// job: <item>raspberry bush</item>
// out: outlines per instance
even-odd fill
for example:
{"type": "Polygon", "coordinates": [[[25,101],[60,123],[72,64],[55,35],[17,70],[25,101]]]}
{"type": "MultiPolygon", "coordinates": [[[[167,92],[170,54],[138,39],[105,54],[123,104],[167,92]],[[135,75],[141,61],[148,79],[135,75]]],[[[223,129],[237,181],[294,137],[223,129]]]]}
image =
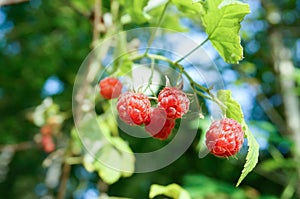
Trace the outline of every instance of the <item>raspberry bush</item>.
{"type": "MultiPolygon", "coordinates": [[[[116,115],[133,129],[143,128],[151,137],[156,138],[149,141],[157,146],[168,145],[172,134],[178,132],[176,128],[180,125],[180,136],[173,136],[180,139],[190,133],[181,122],[186,121],[199,135],[202,131],[201,127],[189,123],[189,119],[193,112],[191,103],[199,104],[208,109],[206,101],[210,101],[218,106],[224,119],[213,122],[206,135],[206,146],[211,153],[219,157],[228,157],[236,155],[240,150],[245,136],[249,147],[245,167],[238,182],[237,186],[255,166],[257,162],[258,152],[258,146],[246,123],[240,106],[231,96],[230,92],[222,91],[216,95],[212,86],[206,87],[198,83],[198,79],[186,70],[191,64],[185,59],[209,40],[226,62],[236,64],[243,58],[243,51],[238,33],[240,28],[240,22],[249,11],[248,4],[232,1],[213,0],[205,1],[180,0],[160,1],[134,1],[134,7],[131,1],[108,1],[96,0],[93,8],[89,10],[90,4],[84,5],[87,1],[70,2],[67,8],[68,14],[74,7],[77,14],[81,14],[90,20],[94,20],[93,42],[91,46],[101,45],[87,60],[87,70],[81,70],[74,91],[73,115],[76,125],[71,131],[71,142],[67,144],[61,142],[67,135],[64,131],[71,125],[64,125],[63,120],[71,117],[67,111],[59,114],[59,126],[64,128],[54,128],[48,117],[53,111],[41,113],[41,107],[37,108],[35,115],[39,115],[36,124],[41,129],[37,141],[45,152],[54,152],[53,158],[58,154],[63,154],[63,158],[53,161],[67,173],[62,175],[61,185],[54,186],[60,193],[58,198],[65,198],[61,192],[67,184],[72,165],[82,164],[87,171],[98,173],[101,186],[100,192],[105,196],[110,184],[114,183],[122,177],[129,177],[135,172],[135,156],[129,146],[139,146],[131,144],[131,139],[123,140],[123,136],[115,120],[116,115]],[[154,28],[142,37],[123,33],[109,41],[110,34],[114,34],[131,27],[143,27],[147,25],[168,27],[170,19],[176,26],[176,30],[183,30],[179,19],[173,17],[172,9],[178,11],[186,17],[199,17],[203,30],[203,35],[208,35],[195,49],[187,49],[186,54],[176,54],[172,44],[172,50],[165,49],[167,53],[159,49],[155,49],[157,41],[164,45],[165,40],[156,40],[161,33],[154,28]],[[100,95],[104,98],[96,102],[95,114],[90,100],[94,99],[91,92],[95,86],[99,87],[100,95]],[[149,79],[143,79],[145,74],[137,77],[132,71],[142,64],[149,74],[149,79]],[[160,63],[175,71],[178,77],[174,77],[165,70],[155,70],[156,65],[160,63]],[[152,84],[157,77],[161,79],[171,79],[171,84],[159,82],[159,86],[152,84]],[[135,79],[143,80],[147,87],[143,90],[143,85],[135,86],[135,79]],[[100,73],[108,76],[95,85],[100,73]],[[119,170],[113,170],[117,164],[123,167],[119,170]],[[133,84],[126,88],[128,81],[132,80],[133,84]],[[109,45],[101,46],[102,41],[109,45]],[[124,88],[119,79],[120,77],[124,83],[124,88]],[[156,72],[163,72],[155,77],[156,72]],[[108,99],[119,99],[108,102],[108,99]],[[161,16],[156,15],[161,11],[161,16]]],[[[189,198],[185,192],[177,186],[172,185],[162,192],[162,187],[154,187],[150,194],[150,199],[163,194],[170,197],[183,196],[189,198]]],[[[144,139],[138,139],[143,146],[149,146],[144,139]]],[[[209,118],[209,108],[208,112],[198,114],[209,118]]],[[[194,146],[190,145],[191,150],[200,150],[194,146]]],[[[174,46],[183,48],[174,42],[174,46]]],[[[69,21],[74,16],[65,18],[69,21]]],[[[167,33],[163,38],[169,39],[167,33]]]]}

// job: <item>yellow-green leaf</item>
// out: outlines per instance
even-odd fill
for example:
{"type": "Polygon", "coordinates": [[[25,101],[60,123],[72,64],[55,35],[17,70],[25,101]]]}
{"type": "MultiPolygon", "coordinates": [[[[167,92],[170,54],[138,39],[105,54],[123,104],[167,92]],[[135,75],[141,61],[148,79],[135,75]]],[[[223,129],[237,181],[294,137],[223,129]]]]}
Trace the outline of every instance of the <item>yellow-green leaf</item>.
{"type": "Polygon", "coordinates": [[[170,197],[174,199],[191,199],[191,198],[188,192],[178,185],[176,184],[171,184],[167,186],[163,186],[155,184],[151,185],[149,196],[150,198],[151,199],[155,197],[160,195],[164,195],[168,197],[170,197]]]}

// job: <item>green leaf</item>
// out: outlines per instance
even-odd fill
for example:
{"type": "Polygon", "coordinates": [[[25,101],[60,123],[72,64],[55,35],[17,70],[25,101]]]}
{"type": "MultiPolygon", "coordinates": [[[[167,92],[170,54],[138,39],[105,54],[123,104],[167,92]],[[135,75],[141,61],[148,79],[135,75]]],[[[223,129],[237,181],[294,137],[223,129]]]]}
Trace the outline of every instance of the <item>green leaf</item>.
{"type": "Polygon", "coordinates": [[[91,11],[93,9],[93,5],[94,5],[93,1],[90,0],[86,1],[77,0],[73,0],[67,3],[71,4],[78,12],[79,12],[83,14],[88,15],[91,11]]]}
{"type": "Polygon", "coordinates": [[[167,2],[168,4],[168,0],[149,0],[147,4],[144,8],[145,9],[143,9],[145,13],[150,11],[156,8],[164,6],[167,2]]]}
{"type": "Polygon", "coordinates": [[[226,117],[231,118],[242,124],[244,120],[244,116],[240,105],[237,101],[232,98],[231,91],[227,90],[219,90],[217,94],[217,96],[220,101],[224,103],[227,108],[228,109],[223,110],[223,113],[224,111],[226,117]]]}
{"type": "Polygon", "coordinates": [[[83,148],[82,143],[76,129],[74,127],[71,131],[71,148],[72,154],[76,155],[80,155],[81,154],[83,150],[82,150],[83,148]]]}
{"type": "Polygon", "coordinates": [[[128,145],[124,140],[119,137],[113,137],[111,140],[114,147],[118,150],[121,155],[120,159],[121,159],[120,165],[123,178],[124,177],[130,177],[134,172],[135,161],[135,157],[132,151],[128,145]]]}
{"type": "Polygon", "coordinates": [[[114,52],[114,56],[115,60],[113,64],[113,71],[110,71],[110,73],[116,73],[113,75],[118,76],[122,76],[126,75],[131,76],[132,67],[133,63],[129,58],[129,56],[127,50],[127,45],[126,32],[122,32],[124,33],[117,34],[119,35],[116,39],[117,44],[114,52]]]}
{"type": "Polygon", "coordinates": [[[256,140],[255,138],[245,123],[242,125],[244,130],[246,127],[245,134],[248,140],[248,152],[246,158],[246,162],[243,169],[239,179],[236,185],[236,186],[240,186],[239,185],[248,174],[253,170],[256,165],[258,161],[259,151],[259,145],[256,140]]]}
{"type": "Polygon", "coordinates": [[[134,172],[135,161],[135,157],[133,153],[127,143],[121,138],[116,136],[112,136],[111,133],[117,130],[117,125],[115,121],[114,114],[106,113],[101,115],[96,118],[91,115],[87,115],[82,121],[79,127],[82,132],[82,137],[84,141],[86,147],[88,147],[83,159],[83,164],[86,169],[91,172],[96,171],[101,179],[108,184],[112,184],[119,180],[122,177],[127,177],[131,176],[134,172]]]}
{"type": "Polygon", "coordinates": [[[120,1],[121,5],[123,5],[124,9],[124,13],[128,14],[130,17],[130,21],[131,23],[142,24],[147,22],[148,20],[147,16],[144,14],[143,10],[144,8],[147,4],[147,0],[127,0],[123,1],[124,0],[120,1]]]}
{"type": "MultiPolygon", "coordinates": [[[[155,27],[158,25],[158,16],[161,16],[167,3],[170,1],[166,0],[149,0],[147,6],[144,7],[144,15],[146,15],[149,20],[149,25],[155,27]]],[[[180,18],[180,16],[176,13],[170,12],[166,12],[160,25],[160,29],[161,28],[171,29],[175,31],[183,32],[187,31],[187,29],[181,25],[180,18]]],[[[178,2],[178,6],[180,6],[179,4],[178,2]]],[[[184,4],[186,3],[181,3],[184,4]]]]}
{"type": "Polygon", "coordinates": [[[121,176],[121,172],[117,169],[121,163],[122,159],[120,154],[112,145],[108,144],[100,151],[100,155],[97,159],[95,163],[95,168],[98,172],[99,175],[104,182],[108,184],[112,184],[118,181],[121,176]]]}
{"type": "Polygon", "coordinates": [[[258,161],[259,151],[259,146],[255,138],[249,129],[244,119],[243,113],[241,107],[237,101],[233,99],[231,95],[231,91],[227,90],[219,90],[217,95],[219,99],[219,100],[223,102],[227,108],[223,110],[226,116],[226,117],[231,118],[235,120],[240,123],[245,134],[248,140],[248,152],[246,158],[246,162],[243,169],[240,177],[236,185],[237,187],[241,183],[244,178],[253,170],[256,165],[258,161]]]}
{"type": "Polygon", "coordinates": [[[214,47],[219,53],[224,60],[229,63],[237,63],[243,59],[243,49],[240,44],[240,40],[239,31],[241,26],[240,23],[243,20],[244,16],[251,12],[248,4],[244,3],[234,0],[209,0],[202,3],[203,7],[202,21],[209,39],[214,47]]]}
{"type": "Polygon", "coordinates": [[[186,14],[192,14],[196,15],[196,14],[200,13],[201,9],[201,5],[197,3],[195,3],[190,0],[184,0],[186,1],[180,0],[172,0],[172,3],[174,3],[178,9],[179,10],[186,14]]]}
{"type": "Polygon", "coordinates": [[[191,199],[191,198],[188,192],[178,185],[176,184],[171,184],[167,186],[163,186],[155,184],[154,184],[152,185],[151,186],[149,195],[150,199],[151,199],[155,197],[160,195],[164,195],[170,197],[174,199],[191,199]]]}

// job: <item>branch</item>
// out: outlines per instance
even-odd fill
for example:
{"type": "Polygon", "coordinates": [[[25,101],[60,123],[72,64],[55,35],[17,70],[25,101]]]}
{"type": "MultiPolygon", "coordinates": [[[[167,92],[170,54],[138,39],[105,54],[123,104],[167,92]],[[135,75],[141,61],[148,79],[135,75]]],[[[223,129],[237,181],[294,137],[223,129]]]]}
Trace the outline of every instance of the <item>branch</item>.
{"type": "Polygon", "coordinates": [[[16,144],[12,144],[0,145],[0,152],[8,148],[12,149],[14,152],[18,151],[22,151],[37,147],[36,143],[32,141],[25,141],[27,142],[23,142],[16,144]]]}
{"type": "Polygon", "coordinates": [[[70,165],[66,163],[64,163],[62,174],[61,181],[61,185],[60,183],[58,194],[57,199],[63,199],[65,195],[67,184],[69,177],[71,169],[71,165],[70,165]]]}
{"type": "Polygon", "coordinates": [[[0,0],[0,6],[7,6],[8,5],[22,3],[30,1],[28,0],[0,0]]]}
{"type": "Polygon", "coordinates": [[[101,28],[102,22],[101,23],[102,7],[102,0],[95,0],[94,9],[94,16],[93,33],[93,38],[92,47],[95,47],[99,38],[101,32],[101,28]]]}

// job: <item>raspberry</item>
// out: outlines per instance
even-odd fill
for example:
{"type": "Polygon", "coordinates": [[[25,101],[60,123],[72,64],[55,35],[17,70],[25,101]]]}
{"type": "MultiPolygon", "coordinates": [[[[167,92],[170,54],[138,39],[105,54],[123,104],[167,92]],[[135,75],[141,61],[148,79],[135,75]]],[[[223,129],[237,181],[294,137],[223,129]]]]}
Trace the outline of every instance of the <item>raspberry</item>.
{"type": "Polygon", "coordinates": [[[167,138],[171,133],[175,125],[175,120],[173,119],[167,118],[167,115],[165,110],[160,108],[154,108],[151,110],[150,117],[150,121],[145,127],[146,131],[150,133],[154,138],[157,138],[162,140],[167,139],[167,138]]]}
{"type": "Polygon", "coordinates": [[[167,114],[167,117],[172,119],[181,118],[183,114],[187,113],[188,111],[190,102],[186,94],[182,91],[176,88],[165,87],[159,94],[158,97],[158,106],[165,109],[167,114]]]}
{"type": "Polygon", "coordinates": [[[147,96],[141,93],[140,93],[127,92],[120,95],[118,100],[117,107],[120,119],[129,124],[130,125],[141,125],[149,122],[150,112],[151,108],[151,104],[147,96]]]}
{"type": "Polygon", "coordinates": [[[41,134],[44,135],[51,135],[53,130],[51,126],[46,124],[47,125],[42,126],[40,130],[41,134]]]}
{"type": "Polygon", "coordinates": [[[48,153],[49,153],[55,150],[55,145],[51,136],[52,135],[44,135],[43,134],[41,143],[44,151],[48,153]]]}
{"type": "Polygon", "coordinates": [[[219,120],[212,123],[209,129],[206,134],[206,145],[210,152],[216,156],[223,157],[228,157],[234,155],[239,151],[242,146],[244,139],[244,134],[242,130],[242,128],[240,124],[234,120],[229,118],[226,118],[219,120]]]}
{"type": "Polygon", "coordinates": [[[121,82],[117,79],[112,77],[107,77],[100,81],[99,85],[100,89],[100,93],[105,99],[109,99],[116,98],[121,94],[122,88],[123,87],[121,82]]]}

